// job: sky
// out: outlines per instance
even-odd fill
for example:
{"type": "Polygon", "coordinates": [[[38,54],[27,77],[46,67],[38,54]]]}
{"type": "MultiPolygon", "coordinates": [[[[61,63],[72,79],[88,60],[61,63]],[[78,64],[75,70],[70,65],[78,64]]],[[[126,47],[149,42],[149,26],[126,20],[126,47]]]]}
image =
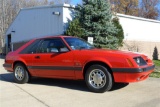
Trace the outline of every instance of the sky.
{"type": "Polygon", "coordinates": [[[71,4],[76,5],[77,4],[81,4],[82,0],[71,0],[71,4]]]}

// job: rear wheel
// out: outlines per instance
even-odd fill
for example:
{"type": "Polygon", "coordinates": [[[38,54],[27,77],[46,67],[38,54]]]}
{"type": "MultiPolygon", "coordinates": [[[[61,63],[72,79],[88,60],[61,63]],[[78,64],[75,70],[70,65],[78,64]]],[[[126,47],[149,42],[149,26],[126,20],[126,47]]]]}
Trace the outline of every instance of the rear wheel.
{"type": "Polygon", "coordinates": [[[28,82],[30,77],[26,68],[23,64],[19,63],[15,65],[14,70],[14,78],[15,82],[20,83],[20,84],[27,83],[28,82]]]}
{"type": "Polygon", "coordinates": [[[107,68],[101,65],[93,65],[89,67],[85,75],[85,81],[89,89],[94,92],[101,93],[107,91],[108,91],[112,88],[113,82],[111,73],[109,72],[107,68]]]}

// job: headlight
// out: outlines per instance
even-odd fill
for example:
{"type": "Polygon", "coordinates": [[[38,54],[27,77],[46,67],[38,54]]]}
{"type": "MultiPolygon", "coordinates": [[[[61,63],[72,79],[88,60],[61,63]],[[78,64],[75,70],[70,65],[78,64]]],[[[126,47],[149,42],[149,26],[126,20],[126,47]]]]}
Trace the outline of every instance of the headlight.
{"type": "Polygon", "coordinates": [[[140,62],[141,59],[138,57],[139,58],[135,58],[136,63],[139,64],[140,64],[141,60],[140,62]]]}
{"type": "Polygon", "coordinates": [[[141,57],[137,57],[133,59],[135,60],[135,62],[140,66],[147,65],[146,61],[141,57]]]}

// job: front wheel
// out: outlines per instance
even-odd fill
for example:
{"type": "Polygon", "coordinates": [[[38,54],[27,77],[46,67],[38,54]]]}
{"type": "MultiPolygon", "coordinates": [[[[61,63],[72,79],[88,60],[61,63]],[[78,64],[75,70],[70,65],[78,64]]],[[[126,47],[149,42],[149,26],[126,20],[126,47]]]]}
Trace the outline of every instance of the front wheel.
{"type": "Polygon", "coordinates": [[[15,82],[20,83],[20,84],[27,83],[29,80],[29,76],[28,72],[26,68],[23,64],[19,63],[15,65],[14,70],[14,78],[15,82]]]}
{"type": "Polygon", "coordinates": [[[88,87],[91,91],[99,93],[104,93],[102,92],[108,91],[112,88],[113,82],[111,73],[109,72],[107,68],[101,65],[93,65],[89,67],[85,75],[85,81],[88,87]]]}

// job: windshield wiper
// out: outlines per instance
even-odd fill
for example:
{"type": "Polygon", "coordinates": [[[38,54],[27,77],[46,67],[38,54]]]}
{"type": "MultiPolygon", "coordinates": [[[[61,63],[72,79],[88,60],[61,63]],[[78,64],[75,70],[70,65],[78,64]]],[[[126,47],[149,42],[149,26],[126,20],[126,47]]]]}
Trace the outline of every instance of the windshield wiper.
{"type": "Polygon", "coordinates": [[[86,49],[86,47],[80,47],[79,49],[81,50],[82,49],[86,49]]]}

